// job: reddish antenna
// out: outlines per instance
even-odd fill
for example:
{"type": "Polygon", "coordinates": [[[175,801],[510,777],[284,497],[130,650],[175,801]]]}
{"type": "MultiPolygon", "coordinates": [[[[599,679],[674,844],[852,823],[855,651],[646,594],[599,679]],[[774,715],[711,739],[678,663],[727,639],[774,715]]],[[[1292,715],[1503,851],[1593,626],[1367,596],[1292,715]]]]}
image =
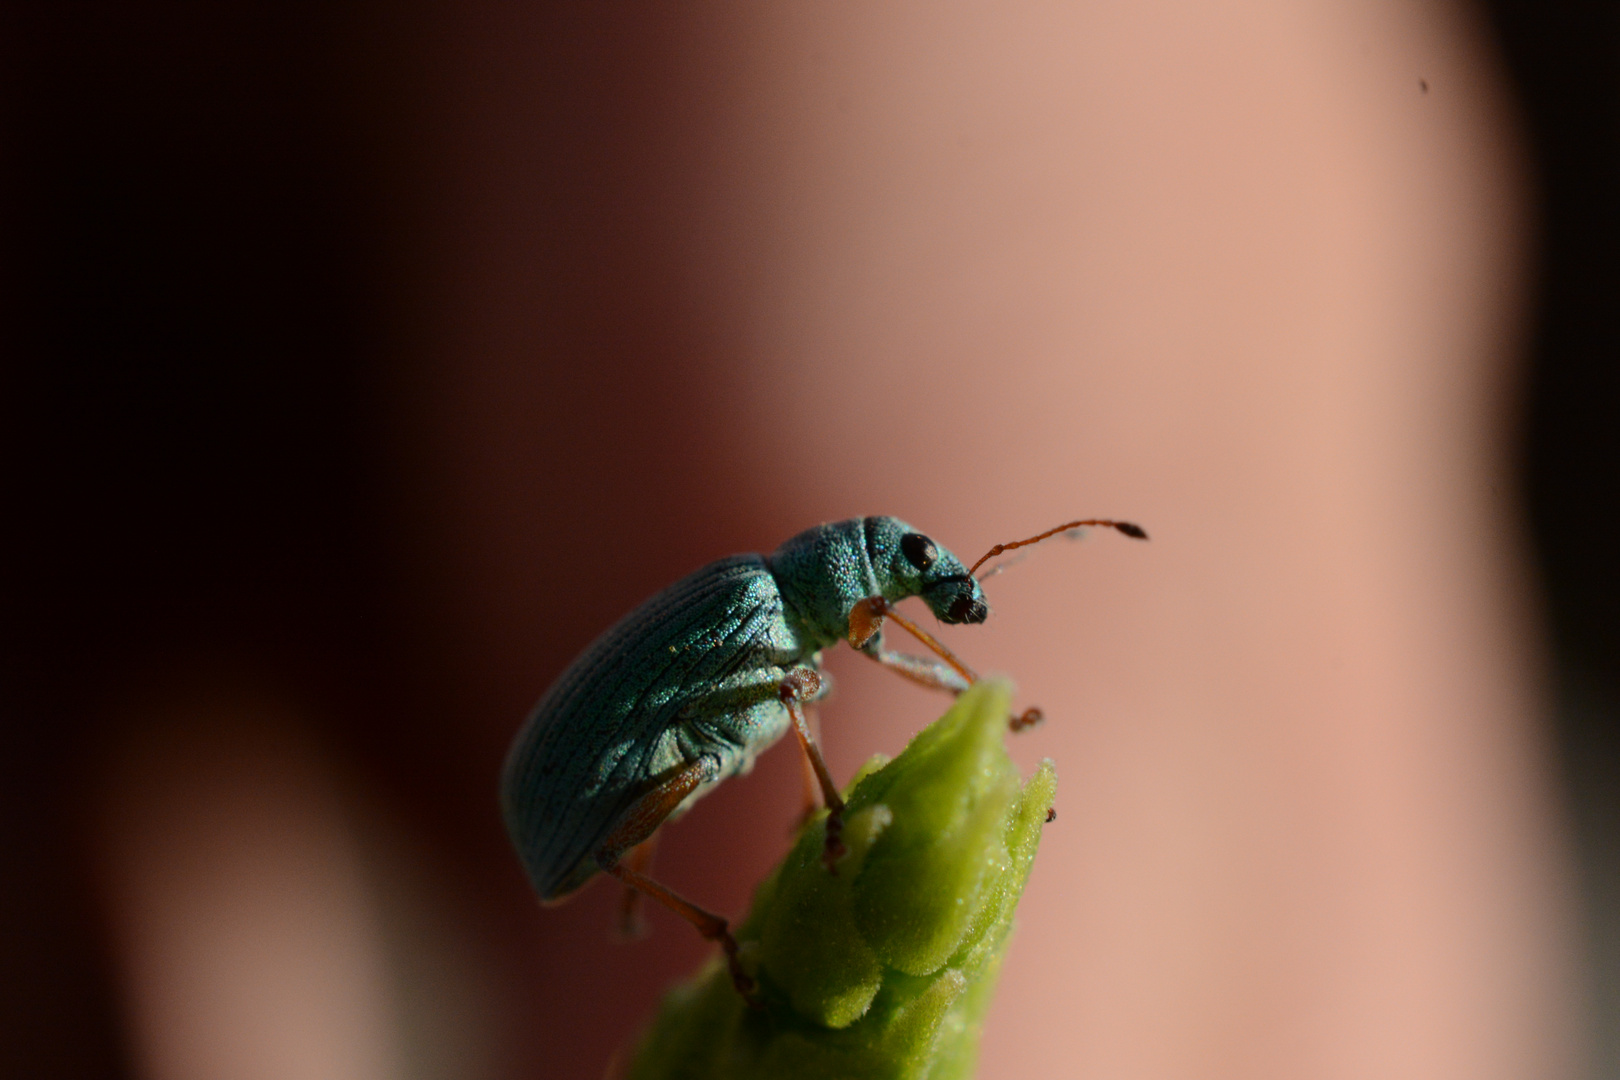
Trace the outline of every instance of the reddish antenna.
{"type": "Polygon", "coordinates": [[[1082,527],[1110,527],[1131,538],[1144,540],[1148,539],[1147,533],[1139,526],[1130,522],[1102,519],[1088,519],[1068,522],[1026,539],[1003,544],[996,544],[967,571],[970,576],[988,560],[1011,550],[1035,544],[1054,535],[1082,527]]]}

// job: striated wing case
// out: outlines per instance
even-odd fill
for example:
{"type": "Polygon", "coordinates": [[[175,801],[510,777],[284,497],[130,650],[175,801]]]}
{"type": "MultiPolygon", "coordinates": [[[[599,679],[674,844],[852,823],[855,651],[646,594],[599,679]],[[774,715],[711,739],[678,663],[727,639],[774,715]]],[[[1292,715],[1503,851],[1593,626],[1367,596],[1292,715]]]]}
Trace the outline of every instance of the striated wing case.
{"type": "Polygon", "coordinates": [[[502,777],[501,800],[506,826],[542,899],[555,900],[578,888],[597,869],[591,858],[626,809],[664,773],[705,753],[718,760],[721,778],[750,763],[754,754],[785,731],[786,715],[771,689],[796,648],[782,619],[782,600],[761,556],[740,555],[711,564],[655,595],[605,633],[563,673],[536,705],[509,752],[502,777]]]}

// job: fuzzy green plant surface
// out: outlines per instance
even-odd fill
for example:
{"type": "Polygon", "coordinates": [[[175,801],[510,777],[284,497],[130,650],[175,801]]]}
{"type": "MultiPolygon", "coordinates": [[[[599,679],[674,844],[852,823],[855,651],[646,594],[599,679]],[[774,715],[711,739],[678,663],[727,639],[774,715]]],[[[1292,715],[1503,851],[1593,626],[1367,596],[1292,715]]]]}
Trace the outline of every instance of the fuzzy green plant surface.
{"type": "Polygon", "coordinates": [[[1022,893],[1055,792],[1055,773],[1049,760],[1024,784],[1004,747],[1013,686],[1002,679],[978,682],[892,761],[874,758],[850,784],[843,837],[848,852],[831,875],[822,862],[825,812],[808,822],[785,860],[757,889],[753,909],[736,934],[744,967],[759,984],[754,1008],[745,1003],[717,959],[667,996],[627,1070],[628,1080],[825,1080],[835,1078],[958,1080],[973,1075],[981,1026],[1010,934],[1014,908],[1022,893]]]}

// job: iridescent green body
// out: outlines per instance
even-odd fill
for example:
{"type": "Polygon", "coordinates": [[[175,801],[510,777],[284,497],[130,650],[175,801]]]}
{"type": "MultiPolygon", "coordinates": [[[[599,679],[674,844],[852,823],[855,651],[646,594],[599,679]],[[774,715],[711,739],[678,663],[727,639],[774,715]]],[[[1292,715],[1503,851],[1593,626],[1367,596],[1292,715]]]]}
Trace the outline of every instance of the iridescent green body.
{"type": "MultiPolygon", "coordinates": [[[[817,526],[789,540],[770,556],[740,555],[714,562],[655,595],[601,636],[563,673],[537,704],[509,751],[502,777],[501,800],[505,823],[534,886],[545,901],[564,898],[601,868],[595,856],[639,799],[675,771],[705,758],[712,767],[708,779],[681,802],[674,817],[726,777],[750,769],[757,755],[786,733],[791,719],[778,691],[791,668],[819,669],[821,652],[847,636],[854,607],[869,596],[894,601],[919,595],[944,623],[982,622],[988,613],[979,584],[956,557],[892,517],[868,517],[817,526]]],[[[894,666],[924,665],[948,688],[965,689],[967,683],[942,665],[885,652],[875,636],[861,650],[894,666]]]]}

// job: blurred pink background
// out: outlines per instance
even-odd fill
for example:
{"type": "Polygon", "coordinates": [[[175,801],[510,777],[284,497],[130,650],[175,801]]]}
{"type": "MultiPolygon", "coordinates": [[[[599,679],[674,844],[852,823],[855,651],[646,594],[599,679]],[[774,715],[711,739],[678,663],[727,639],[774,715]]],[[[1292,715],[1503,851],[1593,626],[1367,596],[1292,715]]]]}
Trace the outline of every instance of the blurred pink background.
{"type": "MultiPolygon", "coordinates": [[[[1511,464],[1533,219],[1522,140],[1495,53],[1471,8],[1413,1],[1149,3],[478,5],[404,15],[378,87],[406,88],[408,107],[355,95],[346,110],[383,109],[376,160],[400,164],[367,205],[384,273],[363,301],[380,333],[365,370],[363,563],[379,582],[371,622],[316,632],[324,683],[226,639],[131,654],[123,676],[94,696],[78,821],[131,1072],[154,1080],[595,1077],[707,945],[661,910],[646,942],[613,940],[614,888],[541,911],[499,829],[494,785],[501,754],[527,709],[574,654],[634,603],[696,566],[732,551],[767,550],[810,523],[864,514],[900,515],[964,557],[1082,514],[1140,520],[1154,540],[1053,541],[987,585],[994,617],[941,635],[979,670],[1010,673],[1048,723],[1013,742],[1020,764],[1055,758],[1061,785],[983,1044],[985,1078],[1557,1078],[1583,1074],[1572,866],[1549,759],[1544,641],[1511,464]],[[344,675],[350,639],[375,671],[399,673],[385,699],[344,675]]],[[[658,876],[696,901],[734,915],[784,847],[802,790],[790,742],[665,833],[658,876]]],[[[838,690],[822,716],[828,763],[844,778],[873,752],[894,753],[946,703],[841,652],[829,657],[838,690]]]]}

